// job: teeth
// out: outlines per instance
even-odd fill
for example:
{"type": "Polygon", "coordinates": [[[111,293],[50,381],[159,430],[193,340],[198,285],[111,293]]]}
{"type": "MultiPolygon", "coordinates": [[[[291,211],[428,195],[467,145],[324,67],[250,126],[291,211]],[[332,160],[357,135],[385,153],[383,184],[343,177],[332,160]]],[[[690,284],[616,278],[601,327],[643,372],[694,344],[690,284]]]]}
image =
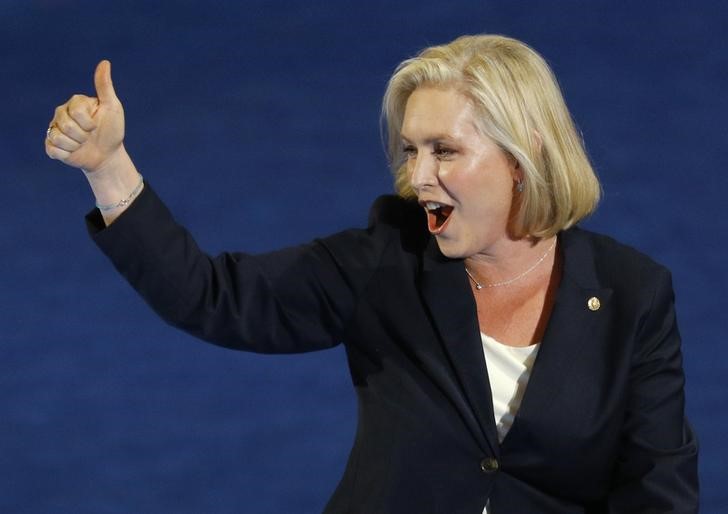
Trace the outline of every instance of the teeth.
{"type": "Polygon", "coordinates": [[[426,202],[425,205],[427,210],[435,210],[441,207],[443,205],[441,204],[436,202],[428,201],[430,202],[426,202]]]}

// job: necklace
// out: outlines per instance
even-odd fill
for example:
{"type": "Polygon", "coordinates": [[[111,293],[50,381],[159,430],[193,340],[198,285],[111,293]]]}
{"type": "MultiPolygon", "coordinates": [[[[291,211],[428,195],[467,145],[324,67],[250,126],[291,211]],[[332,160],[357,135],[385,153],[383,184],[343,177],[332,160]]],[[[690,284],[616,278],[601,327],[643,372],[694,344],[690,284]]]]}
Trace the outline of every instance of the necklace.
{"type": "Polygon", "coordinates": [[[477,280],[466,266],[465,269],[466,273],[475,285],[475,290],[480,290],[484,288],[491,288],[509,285],[521,279],[530,273],[538,267],[555,246],[557,240],[555,237],[554,241],[542,256],[529,268],[515,277],[504,281],[487,284],[481,283],[477,280]]]}

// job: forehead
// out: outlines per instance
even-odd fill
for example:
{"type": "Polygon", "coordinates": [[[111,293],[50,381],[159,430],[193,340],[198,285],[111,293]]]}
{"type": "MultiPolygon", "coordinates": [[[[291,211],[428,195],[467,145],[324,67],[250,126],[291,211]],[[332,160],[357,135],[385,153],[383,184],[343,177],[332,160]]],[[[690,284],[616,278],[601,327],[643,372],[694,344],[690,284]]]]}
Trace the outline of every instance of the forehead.
{"type": "Polygon", "coordinates": [[[469,99],[454,89],[443,89],[431,87],[419,87],[409,97],[406,104],[401,131],[403,137],[409,139],[444,137],[457,138],[476,134],[475,112],[469,99]]]}

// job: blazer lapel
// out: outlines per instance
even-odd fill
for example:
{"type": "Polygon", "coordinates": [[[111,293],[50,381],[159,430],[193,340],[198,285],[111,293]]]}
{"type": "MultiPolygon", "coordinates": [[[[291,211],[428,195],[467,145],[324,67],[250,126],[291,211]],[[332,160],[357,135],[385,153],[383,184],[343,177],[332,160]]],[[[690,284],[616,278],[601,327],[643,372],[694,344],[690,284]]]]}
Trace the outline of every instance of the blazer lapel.
{"type": "Polygon", "coordinates": [[[573,365],[579,361],[579,355],[588,348],[590,342],[599,334],[605,333],[600,326],[608,322],[611,305],[612,290],[600,286],[594,266],[595,258],[592,247],[579,229],[573,228],[560,234],[560,246],[564,259],[563,274],[549,322],[522,402],[513,424],[504,441],[504,447],[510,441],[518,438],[519,427],[530,425],[529,418],[539,418],[549,411],[549,406],[569,381],[569,375],[574,372],[573,365]]]}
{"type": "Polygon", "coordinates": [[[430,241],[424,256],[422,283],[422,296],[429,312],[461,388],[462,397],[454,399],[472,433],[484,451],[490,450],[491,454],[497,457],[499,448],[493,413],[492,398],[477,320],[477,311],[462,261],[448,259],[441,254],[433,237],[430,241]]]}

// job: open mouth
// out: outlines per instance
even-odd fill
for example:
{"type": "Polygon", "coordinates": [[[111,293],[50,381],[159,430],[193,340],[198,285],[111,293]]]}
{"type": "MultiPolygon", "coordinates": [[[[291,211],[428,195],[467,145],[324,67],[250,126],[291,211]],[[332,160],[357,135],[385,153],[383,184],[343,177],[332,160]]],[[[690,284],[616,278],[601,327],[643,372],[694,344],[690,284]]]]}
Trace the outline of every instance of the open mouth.
{"type": "Polygon", "coordinates": [[[431,234],[440,234],[445,228],[450,216],[453,211],[453,207],[448,205],[443,204],[436,202],[432,202],[428,201],[423,204],[427,212],[428,228],[431,234]]]}

